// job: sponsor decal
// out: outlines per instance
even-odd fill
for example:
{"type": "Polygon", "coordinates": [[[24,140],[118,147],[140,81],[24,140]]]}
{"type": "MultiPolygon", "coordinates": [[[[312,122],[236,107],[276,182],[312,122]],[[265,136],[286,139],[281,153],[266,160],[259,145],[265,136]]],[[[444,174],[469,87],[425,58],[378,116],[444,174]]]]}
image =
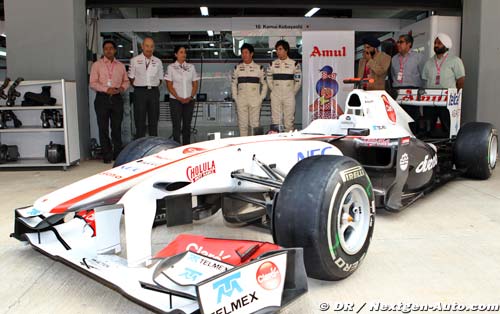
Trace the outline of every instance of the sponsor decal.
{"type": "Polygon", "coordinates": [[[268,261],[260,265],[256,273],[256,278],[257,282],[260,286],[266,290],[273,290],[280,286],[281,280],[281,275],[279,270],[277,266],[272,262],[268,261]]]}
{"type": "Polygon", "coordinates": [[[410,142],[411,138],[409,137],[403,137],[405,138],[401,138],[401,145],[408,145],[410,142]]]}
{"type": "Polygon", "coordinates": [[[400,163],[400,168],[402,171],[406,171],[408,167],[409,162],[409,158],[407,153],[405,153],[401,156],[400,160],[399,165],[400,163]]]}
{"type": "Polygon", "coordinates": [[[118,180],[123,178],[122,176],[114,173],[110,171],[108,171],[100,173],[100,175],[111,177],[118,180]]]}
{"type": "Polygon", "coordinates": [[[361,260],[354,262],[356,263],[350,264],[345,261],[340,257],[338,257],[335,261],[335,263],[342,271],[347,272],[351,272],[355,271],[358,267],[361,260]]]}
{"type": "Polygon", "coordinates": [[[374,131],[381,130],[382,130],[386,129],[386,126],[382,125],[373,125],[372,128],[374,131]]]}
{"type": "Polygon", "coordinates": [[[36,209],[37,208],[32,208],[28,213],[27,211],[27,215],[34,216],[36,216],[40,214],[41,213],[40,210],[36,209]]]}
{"type": "Polygon", "coordinates": [[[383,100],[388,118],[392,121],[390,122],[396,123],[396,114],[388,99],[385,95],[381,95],[382,100],[383,100]]]}
{"type": "Polygon", "coordinates": [[[184,272],[179,275],[179,276],[191,281],[193,281],[193,282],[197,280],[198,276],[202,275],[202,273],[187,267],[185,267],[184,272]]]}
{"type": "Polygon", "coordinates": [[[318,46],[314,46],[312,51],[310,55],[310,57],[346,57],[346,47],[344,46],[339,49],[327,49],[321,50],[318,46]]]}
{"type": "Polygon", "coordinates": [[[198,244],[196,243],[191,243],[187,245],[185,250],[188,251],[192,251],[197,253],[201,255],[203,255],[216,260],[223,261],[223,260],[231,258],[231,254],[224,255],[224,250],[221,250],[219,253],[215,254],[211,253],[206,250],[205,250],[203,246],[198,246],[198,244]]]}
{"type": "Polygon", "coordinates": [[[204,162],[198,165],[193,166],[189,166],[186,170],[186,175],[189,181],[191,182],[195,182],[209,175],[217,173],[216,172],[216,168],[215,161],[213,160],[211,161],[204,162]]]}
{"type": "Polygon", "coordinates": [[[141,160],[137,161],[137,163],[139,163],[143,165],[147,165],[155,167],[159,166],[160,164],[149,161],[141,160]]]}
{"type": "MultiPolygon", "coordinates": [[[[242,293],[243,291],[237,280],[241,278],[241,272],[237,272],[213,283],[212,288],[217,291],[217,304],[220,304],[223,298],[223,296],[227,297],[231,297],[235,291],[238,293],[242,293]]],[[[235,312],[244,312],[243,308],[254,302],[260,300],[256,295],[256,291],[252,292],[244,295],[236,299],[231,300],[231,302],[227,302],[219,308],[212,312],[212,314],[229,314],[235,312]]]]}
{"type": "Polygon", "coordinates": [[[423,161],[419,163],[419,164],[416,168],[416,173],[421,173],[426,172],[431,170],[436,166],[438,162],[437,157],[436,153],[430,160],[428,155],[426,155],[423,161]]]}
{"type": "Polygon", "coordinates": [[[239,284],[238,280],[241,276],[241,272],[235,272],[235,273],[213,283],[213,289],[218,291],[217,294],[217,304],[221,303],[223,296],[231,297],[234,291],[236,291],[239,293],[243,292],[243,290],[239,284]]]}
{"type": "Polygon", "coordinates": [[[450,96],[449,105],[452,106],[457,106],[459,105],[459,101],[460,99],[459,94],[451,94],[450,96]]]}
{"type": "Polygon", "coordinates": [[[365,175],[365,172],[362,166],[355,166],[357,167],[350,168],[346,170],[341,171],[340,174],[343,181],[344,182],[350,181],[356,179],[365,175]]]}
{"type": "Polygon", "coordinates": [[[182,153],[185,154],[189,154],[198,152],[206,150],[207,149],[195,147],[188,147],[184,149],[182,153]]]}
{"type": "Polygon", "coordinates": [[[362,139],[361,144],[361,145],[366,146],[381,146],[385,147],[390,146],[391,141],[388,139],[362,139]]]}
{"type": "Polygon", "coordinates": [[[298,152],[297,155],[297,161],[299,161],[308,157],[322,155],[326,155],[326,151],[333,148],[330,146],[326,146],[328,147],[313,149],[309,150],[304,153],[302,152],[298,152]]]}
{"type": "Polygon", "coordinates": [[[142,169],[133,165],[130,165],[126,164],[121,166],[118,168],[120,170],[133,172],[133,173],[138,171],[142,170],[142,169]]]}

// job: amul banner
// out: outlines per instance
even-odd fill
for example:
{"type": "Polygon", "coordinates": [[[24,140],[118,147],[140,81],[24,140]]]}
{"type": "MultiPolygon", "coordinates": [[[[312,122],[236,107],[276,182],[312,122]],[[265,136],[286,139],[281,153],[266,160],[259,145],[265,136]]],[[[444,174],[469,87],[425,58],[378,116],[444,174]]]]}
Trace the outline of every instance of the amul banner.
{"type": "Polygon", "coordinates": [[[355,50],[354,43],[354,31],[307,31],[302,33],[303,44],[302,48],[303,60],[303,107],[302,115],[303,119],[302,124],[304,129],[312,120],[319,119],[336,119],[344,110],[346,97],[352,89],[352,85],[345,85],[342,83],[343,79],[353,77],[354,73],[354,54],[355,50]]]}

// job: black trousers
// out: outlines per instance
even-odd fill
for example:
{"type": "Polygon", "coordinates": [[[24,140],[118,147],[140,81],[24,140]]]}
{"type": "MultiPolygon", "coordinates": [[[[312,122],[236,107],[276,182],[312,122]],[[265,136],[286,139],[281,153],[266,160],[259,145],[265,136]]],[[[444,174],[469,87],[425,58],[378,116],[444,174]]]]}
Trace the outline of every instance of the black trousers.
{"type": "Polygon", "coordinates": [[[136,138],[140,138],[146,136],[146,115],[148,122],[148,132],[149,136],[157,136],[158,134],[159,108],[160,98],[158,86],[150,89],[142,87],[134,87],[134,113],[136,132],[136,138]]]}
{"type": "Polygon", "coordinates": [[[181,129],[181,122],[182,124],[182,145],[186,145],[191,143],[191,122],[193,114],[194,106],[194,100],[193,100],[186,104],[183,104],[176,99],[170,98],[170,105],[171,117],[173,128],[173,138],[176,142],[181,143],[180,139],[181,129]]]}
{"type": "Polygon", "coordinates": [[[105,93],[98,92],[94,103],[99,132],[99,138],[103,153],[103,158],[109,160],[115,158],[122,149],[121,128],[123,117],[123,101],[122,96],[118,94],[111,96],[105,93]],[[110,123],[111,125],[111,132],[112,146],[109,136],[110,123]]]}
{"type": "Polygon", "coordinates": [[[428,124],[430,122],[429,131],[429,135],[433,137],[448,137],[450,129],[450,113],[446,107],[424,107],[424,112],[423,110],[424,118],[428,124]],[[443,134],[438,134],[435,129],[435,125],[438,117],[440,118],[443,134]]]}

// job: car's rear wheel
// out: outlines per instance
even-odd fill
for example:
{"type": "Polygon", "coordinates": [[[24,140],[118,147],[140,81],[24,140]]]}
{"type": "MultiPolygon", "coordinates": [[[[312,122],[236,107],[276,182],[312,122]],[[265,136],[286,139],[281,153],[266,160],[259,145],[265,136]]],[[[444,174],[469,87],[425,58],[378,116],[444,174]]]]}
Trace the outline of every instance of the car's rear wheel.
{"type": "Polygon", "coordinates": [[[374,196],[370,181],[365,171],[359,163],[351,158],[343,156],[314,156],[303,160],[296,164],[288,174],[278,195],[273,214],[273,233],[276,243],[285,247],[303,247],[305,265],[308,276],[323,280],[340,280],[350,275],[355,271],[366,254],[371,240],[374,226],[374,196]]]}
{"type": "Polygon", "coordinates": [[[496,165],[498,153],[498,137],[496,128],[491,123],[475,122],[464,124],[459,131],[454,147],[454,161],[457,169],[464,171],[464,175],[471,178],[484,179],[488,179],[491,175],[496,165]]]}
{"type": "Polygon", "coordinates": [[[122,151],[118,155],[113,166],[116,167],[147,156],[152,155],[164,150],[180,146],[177,142],[165,138],[159,137],[144,137],[135,140],[126,145],[122,151]]]}

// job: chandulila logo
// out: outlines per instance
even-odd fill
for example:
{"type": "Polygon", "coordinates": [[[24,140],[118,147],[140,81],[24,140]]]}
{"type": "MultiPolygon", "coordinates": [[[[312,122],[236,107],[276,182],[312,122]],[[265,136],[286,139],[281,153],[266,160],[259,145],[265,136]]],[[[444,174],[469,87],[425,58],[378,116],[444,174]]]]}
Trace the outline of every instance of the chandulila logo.
{"type": "Polygon", "coordinates": [[[238,283],[237,278],[238,280],[241,276],[241,272],[237,272],[233,274],[224,278],[213,283],[213,286],[212,286],[214,290],[218,289],[217,298],[217,303],[218,305],[221,301],[223,295],[227,297],[231,297],[235,289],[240,294],[243,290],[238,283]]]}
{"type": "Polygon", "coordinates": [[[210,161],[204,162],[198,165],[193,166],[189,166],[186,170],[186,175],[189,181],[194,182],[206,176],[217,173],[216,172],[215,160],[210,161]]]}
{"type": "Polygon", "coordinates": [[[279,270],[277,266],[272,262],[268,261],[259,266],[256,275],[256,279],[259,285],[263,288],[267,290],[271,290],[275,289],[280,285],[281,281],[281,275],[279,270]]]}

